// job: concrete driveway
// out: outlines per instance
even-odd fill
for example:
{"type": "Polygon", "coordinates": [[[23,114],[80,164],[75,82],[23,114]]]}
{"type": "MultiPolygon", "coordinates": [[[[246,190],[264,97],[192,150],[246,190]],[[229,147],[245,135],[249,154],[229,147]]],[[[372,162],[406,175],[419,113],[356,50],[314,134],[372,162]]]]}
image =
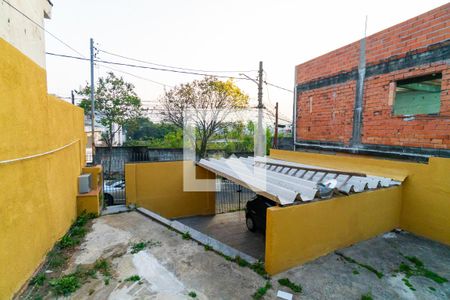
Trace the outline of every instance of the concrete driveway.
{"type": "MultiPolygon", "coordinates": [[[[269,278],[271,285],[262,298],[254,298],[269,280],[258,274],[250,266],[242,266],[179,233],[168,228],[139,213],[132,212],[103,216],[94,220],[91,231],[87,234],[83,243],[75,249],[63,274],[73,274],[82,266],[88,269],[95,265],[97,273],[88,275],[68,298],[73,299],[238,299],[275,299],[278,290],[292,293],[296,299],[450,299],[450,248],[446,246],[403,232],[392,232],[341,250],[269,278]],[[301,292],[295,292],[289,287],[280,285],[279,280],[291,282],[302,288],[301,292]],[[107,261],[108,267],[98,264],[101,260],[107,261]]],[[[41,298],[54,299],[55,295],[50,290],[41,298]]],[[[52,271],[44,269],[40,272],[52,271]]]]}

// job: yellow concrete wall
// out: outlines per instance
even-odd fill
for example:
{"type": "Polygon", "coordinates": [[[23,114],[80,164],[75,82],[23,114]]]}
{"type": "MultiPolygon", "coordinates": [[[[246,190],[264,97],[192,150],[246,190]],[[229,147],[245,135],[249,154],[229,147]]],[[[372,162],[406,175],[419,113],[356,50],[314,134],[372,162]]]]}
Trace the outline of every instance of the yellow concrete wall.
{"type": "Polygon", "coordinates": [[[15,294],[37,268],[53,245],[68,229],[76,216],[77,179],[85,160],[85,140],[82,110],[72,105],[47,94],[46,72],[19,51],[0,37],[0,161],[22,157],[50,151],[76,141],[73,145],[51,154],[8,164],[0,164],[0,243],[0,299],[9,299],[15,294]]]}
{"type": "Polygon", "coordinates": [[[332,251],[375,236],[398,227],[400,223],[401,199],[401,186],[357,194],[304,204],[284,207],[272,207],[267,210],[265,268],[271,274],[276,274],[300,264],[324,255],[332,251]]]}
{"type": "Polygon", "coordinates": [[[400,227],[415,234],[450,245],[450,159],[446,158],[431,157],[428,163],[415,163],[396,160],[378,159],[352,155],[334,155],[300,152],[277,150],[271,149],[270,157],[342,170],[363,172],[372,175],[384,176],[400,180],[406,178],[402,186],[402,208],[400,218],[400,227]]]}
{"type": "MultiPolygon", "coordinates": [[[[215,213],[215,192],[187,192],[183,191],[183,161],[176,161],[174,162],[161,162],[126,164],[125,168],[126,190],[126,200],[127,204],[135,204],[157,213],[167,218],[173,218],[200,215],[209,215],[215,213]]],[[[202,168],[196,167],[197,179],[211,179],[216,178],[214,174],[202,168]]]]}

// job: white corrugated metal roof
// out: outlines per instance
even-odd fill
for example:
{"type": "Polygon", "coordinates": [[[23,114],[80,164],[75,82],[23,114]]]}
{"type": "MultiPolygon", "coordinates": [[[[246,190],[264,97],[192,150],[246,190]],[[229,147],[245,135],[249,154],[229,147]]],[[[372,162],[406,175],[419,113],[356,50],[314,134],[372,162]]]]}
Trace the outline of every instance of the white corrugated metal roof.
{"type": "Polygon", "coordinates": [[[278,202],[283,205],[291,204],[295,201],[311,201],[315,199],[320,199],[329,198],[337,194],[342,193],[346,194],[362,192],[368,190],[398,185],[401,183],[389,178],[374,176],[369,176],[365,174],[353,172],[345,172],[337,170],[318,167],[264,157],[252,157],[242,158],[230,157],[231,158],[212,159],[214,158],[200,160],[197,164],[202,167],[252,190],[256,193],[278,202]]]}

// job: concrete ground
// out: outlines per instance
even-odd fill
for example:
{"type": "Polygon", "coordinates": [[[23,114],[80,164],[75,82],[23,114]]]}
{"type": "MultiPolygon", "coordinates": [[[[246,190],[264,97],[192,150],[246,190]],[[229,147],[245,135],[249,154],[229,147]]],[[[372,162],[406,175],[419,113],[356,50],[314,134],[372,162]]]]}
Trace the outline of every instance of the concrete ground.
{"type": "Polygon", "coordinates": [[[450,299],[450,282],[439,284],[429,278],[422,276],[412,276],[407,278],[403,272],[397,272],[402,262],[410,266],[413,270],[417,270],[414,263],[407,259],[414,257],[423,263],[423,269],[431,271],[450,281],[450,247],[403,232],[390,232],[372,239],[335,252],[275,276],[273,279],[288,278],[292,281],[301,283],[303,287],[302,299],[361,299],[362,295],[370,295],[374,299],[450,299]],[[410,284],[414,291],[405,284],[405,278],[410,284]],[[379,273],[380,279],[375,273],[379,273]],[[372,267],[373,271],[368,269],[372,267]]]}
{"type": "MultiPolygon", "coordinates": [[[[103,216],[94,220],[92,230],[72,256],[69,267],[65,273],[73,272],[78,265],[91,265],[100,258],[109,259],[111,266],[111,277],[107,285],[104,277],[91,278],[68,298],[74,299],[191,299],[189,293],[194,292],[197,299],[251,299],[256,290],[265,285],[266,280],[249,268],[240,266],[211,251],[206,251],[205,247],[191,240],[184,240],[181,235],[134,211],[118,214],[103,216]],[[145,250],[132,254],[132,246],[138,242],[152,242],[145,250]],[[137,274],[141,280],[134,282],[124,280],[137,274]]],[[[262,299],[276,299],[277,290],[291,292],[288,288],[280,286],[277,281],[284,278],[302,286],[302,293],[294,293],[294,299],[360,299],[364,295],[369,295],[374,299],[450,299],[450,282],[439,284],[430,279],[430,271],[450,281],[450,248],[403,232],[397,233],[392,232],[341,250],[274,276],[270,279],[272,287],[262,299]],[[402,262],[406,264],[416,273],[407,279],[404,273],[398,271],[402,262]],[[416,276],[424,270],[428,271],[428,277],[416,276]],[[412,261],[422,266],[417,269],[412,261]]],[[[53,295],[49,294],[44,299],[54,299],[53,295]]]]}
{"type": "MultiPolygon", "coordinates": [[[[111,259],[113,277],[106,286],[102,278],[91,279],[72,295],[71,299],[171,299],[192,299],[187,295],[193,291],[196,295],[196,299],[250,299],[257,289],[265,285],[266,280],[250,269],[236,264],[211,251],[206,251],[204,246],[190,240],[184,240],[180,234],[169,229],[136,212],[103,216],[95,220],[91,232],[86,236],[86,240],[74,254],[68,273],[74,270],[77,265],[90,265],[100,258],[111,259]],[[151,241],[159,244],[134,254],[131,253],[131,245],[143,241],[151,241]],[[138,282],[128,282],[123,280],[136,274],[142,279],[138,282]]],[[[273,291],[269,291],[269,297],[274,298],[273,291]]]]}
{"type": "Polygon", "coordinates": [[[236,212],[224,213],[211,216],[200,216],[178,219],[178,221],[201,232],[210,236],[217,240],[222,242],[257,259],[264,261],[265,243],[264,233],[258,232],[253,233],[247,230],[245,223],[245,211],[238,211],[236,212]]]}

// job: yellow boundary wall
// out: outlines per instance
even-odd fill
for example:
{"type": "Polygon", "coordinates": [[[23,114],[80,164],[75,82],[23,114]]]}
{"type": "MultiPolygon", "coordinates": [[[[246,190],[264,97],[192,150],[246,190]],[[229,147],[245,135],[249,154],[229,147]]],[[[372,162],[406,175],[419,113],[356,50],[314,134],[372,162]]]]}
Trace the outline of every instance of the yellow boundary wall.
{"type": "MultiPolygon", "coordinates": [[[[126,194],[126,198],[127,204],[135,204],[140,207],[143,207],[159,214],[167,218],[174,218],[198,215],[210,215],[215,213],[215,192],[187,192],[183,190],[183,164],[187,162],[179,161],[172,162],[161,162],[125,164],[126,194]]],[[[196,171],[197,179],[214,179],[216,175],[200,167],[195,167],[196,171]]]]}
{"type": "Polygon", "coordinates": [[[335,155],[277,150],[271,150],[270,155],[273,158],[348,171],[355,171],[375,175],[388,177],[404,181],[401,187],[385,189],[301,205],[279,208],[270,208],[267,213],[266,264],[269,273],[276,273],[325,254],[335,249],[350,245],[352,243],[367,239],[396,227],[404,229],[418,235],[450,245],[450,159],[431,157],[428,164],[369,158],[355,155],[335,155]]]}
{"type": "Polygon", "coordinates": [[[0,121],[2,132],[0,142],[0,161],[25,157],[50,152],[41,156],[0,165],[0,188],[2,192],[0,203],[0,299],[9,299],[17,292],[42,262],[46,254],[54,244],[69,228],[77,213],[76,197],[77,193],[77,177],[80,173],[85,161],[85,148],[84,117],[81,109],[47,94],[46,71],[0,37],[0,121]]]}
{"type": "Polygon", "coordinates": [[[371,238],[379,234],[399,227],[401,206],[401,187],[392,188],[356,194],[350,196],[334,198],[329,200],[319,201],[303,205],[296,205],[288,207],[273,207],[267,210],[266,248],[265,259],[266,270],[271,274],[278,273],[294,266],[324,255],[339,248],[345,247],[357,242],[371,238]]]}

